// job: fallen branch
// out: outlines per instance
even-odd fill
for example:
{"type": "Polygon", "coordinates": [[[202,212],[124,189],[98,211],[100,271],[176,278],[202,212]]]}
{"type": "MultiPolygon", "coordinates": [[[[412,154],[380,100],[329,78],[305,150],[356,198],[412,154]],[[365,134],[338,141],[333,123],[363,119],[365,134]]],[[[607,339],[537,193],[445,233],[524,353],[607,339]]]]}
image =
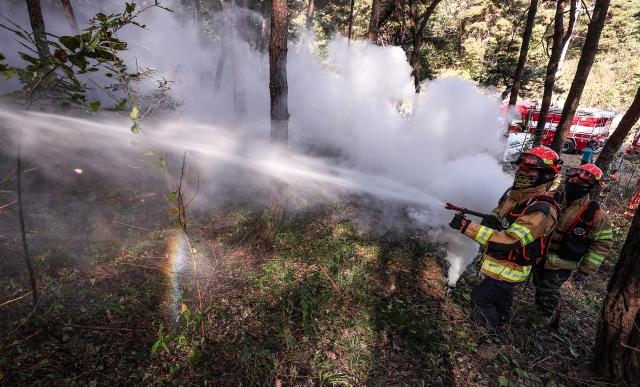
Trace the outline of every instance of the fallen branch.
{"type": "Polygon", "coordinates": [[[0,303],[0,307],[2,307],[12,303],[18,301],[23,298],[32,293],[30,291],[18,297],[4,302],[1,305],[0,303]]]}
{"type": "Polygon", "coordinates": [[[10,344],[2,347],[0,347],[0,349],[6,349],[15,346],[28,340],[42,332],[42,330],[39,330],[34,333],[28,336],[21,340],[17,340],[10,344]]]}
{"type": "Polygon", "coordinates": [[[327,273],[323,266],[319,265],[318,265],[321,271],[329,281],[331,284],[334,290],[341,296],[343,296],[343,295],[339,287],[338,286],[327,273]]]}
{"type": "Polygon", "coordinates": [[[640,352],[640,349],[638,348],[637,348],[627,345],[626,344],[621,342],[621,343],[619,344],[625,348],[640,352]]]}
{"type": "MultiPolygon", "coordinates": [[[[113,223],[130,227],[150,232],[152,232],[157,231],[137,226],[113,220],[112,223],[113,223]]],[[[1,206],[0,208],[1,210],[1,206]]]]}
{"type": "Polygon", "coordinates": [[[173,271],[153,266],[149,266],[125,262],[121,264],[132,266],[144,268],[149,269],[156,270],[172,275],[172,274],[184,276],[188,276],[188,274],[180,273],[173,271]]]}
{"type": "Polygon", "coordinates": [[[114,327],[98,326],[85,326],[73,324],[66,324],[67,326],[79,329],[91,330],[102,331],[118,331],[131,332],[135,332],[135,330],[128,328],[118,328],[114,327]]]}
{"type": "Polygon", "coordinates": [[[13,201],[8,203],[1,206],[0,205],[0,210],[1,210],[7,207],[16,203],[17,203],[17,200],[15,200],[13,201]]]}

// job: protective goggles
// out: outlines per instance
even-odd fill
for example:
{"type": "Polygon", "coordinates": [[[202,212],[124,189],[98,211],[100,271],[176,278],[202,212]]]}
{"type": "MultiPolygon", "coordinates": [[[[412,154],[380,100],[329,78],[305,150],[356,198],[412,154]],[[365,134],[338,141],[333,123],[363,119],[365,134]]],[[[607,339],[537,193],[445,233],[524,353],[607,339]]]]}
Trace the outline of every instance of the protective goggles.
{"type": "Polygon", "coordinates": [[[556,160],[558,161],[550,160],[544,160],[540,157],[536,155],[528,153],[524,153],[517,158],[514,163],[517,166],[522,166],[534,168],[544,168],[553,165],[558,165],[562,164],[562,160],[556,160]]]}
{"type": "Polygon", "coordinates": [[[590,184],[594,184],[597,183],[598,179],[591,173],[585,170],[578,168],[572,168],[568,170],[566,174],[567,178],[577,178],[585,182],[590,184]]]}

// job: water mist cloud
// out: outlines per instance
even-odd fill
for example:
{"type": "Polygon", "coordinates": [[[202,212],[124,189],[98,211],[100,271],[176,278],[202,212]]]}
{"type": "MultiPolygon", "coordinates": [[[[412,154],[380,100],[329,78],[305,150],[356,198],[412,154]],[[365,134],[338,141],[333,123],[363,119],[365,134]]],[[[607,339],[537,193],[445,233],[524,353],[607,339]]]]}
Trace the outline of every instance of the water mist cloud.
{"type": "MultiPolygon", "coordinates": [[[[127,133],[128,123],[101,115],[87,120],[49,117],[35,114],[15,116],[6,109],[0,112],[0,119],[35,131],[51,130],[67,134],[65,142],[58,142],[58,158],[70,153],[69,149],[89,146],[96,152],[132,159],[131,139],[150,147],[161,147],[177,153],[188,148],[194,163],[203,167],[201,202],[217,201],[215,186],[241,185],[257,176],[282,179],[293,193],[309,200],[332,200],[344,193],[366,193],[387,201],[406,203],[412,219],[430,230],[431,237],[447,246],[450,265],[449,278],[453,284],[477,252],[477,244],[446,227],[451,215],[441,205],[446,201],[489,212],[511,181],[498,162],[506,147],[498,97],[480,89],[471,82],[455,78],[442,78],[426,83],[425,94],[413,95],[411,69],[402,48],[374,46],[362,40],[349,43],[343,38],[332,39],[321,57],[308,39],[290,45],[288,61],[291,154],[284,156],[269,147],[268,58],[241,38],[237,28],[225,29],[221,41],[203,43],[194,26],[178,19],[176,15],[159,10],[153,10],[142,17],[148,30],[127,29],[121,38],[131,42],[127,58],[155,69],[174,82],[170,97],[180,102],[179,111],[162,113],[156,118],[143,123],[144,135],[136,137],[127,133]],[[242,89],[248,110],[241,114],[233,107],[234,90],[242,89]],[[215,73],[220,55],[228,56],[219,87],[214,86],[215,73]],[[396,105],[404,98],[412,102],[414,111],[409,115],[399,112],[396,105]],[[331,151],[332,157],[312,157],[303,153],[310,148],[331,151]],[[90,141],[75,141],[69,131],[92,133],[90,141]]],[[[216,16],[221,23],[247,16],[248,10],[231,10],[216,16]]],[[[44,145],[42,135],[29,136],[33,149],[44,145]]],[[[118,169],[105,170],[104,175],[121,173],[118,169]]]]}

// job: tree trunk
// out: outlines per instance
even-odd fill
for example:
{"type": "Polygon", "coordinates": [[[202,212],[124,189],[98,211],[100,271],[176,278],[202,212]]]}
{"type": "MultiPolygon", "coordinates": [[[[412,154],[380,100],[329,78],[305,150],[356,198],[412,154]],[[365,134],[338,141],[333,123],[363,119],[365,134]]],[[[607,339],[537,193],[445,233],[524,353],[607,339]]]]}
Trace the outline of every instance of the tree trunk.
{"type": "Polygon", "coordinates": [[[288,142],[288,120],[289,116],[288,109],[287,61],[287,44],[288,10],[286,0],[272,0],[271,35],[269,46],[270,74],[270,84],[269,82],[270,96],[271,138],[272,142],[286,146],[288,142]]]}
{"type": "Polygon", "coordinates": [[[306,17],[306,29],[308,30],[312,30],[313,28],[313,20],[315,9],[315,0],[309,0],[306,17]]]}
{"type": "Polygon", "coordinates": [[[47,42],[47,36],[44,22],[41,7],[39,0],[26,0],[29,17],[37,50],[41,60],[45,60],[50,57],[50,51],[47,42]]]}
{"type": "MultiPolygon", "coordinates": [[[[288,104],[287,65],[287,45],[288,11],[286,0],[272,0],[271,35],[269,45],[270,77],[269,87],[270,93],[271,143],[284,148],[288,147],[288,104]]],[[[284,218],[285,198],[284,186],[280,182],[272,181],[270,197],[266,204],[262,219],[262,236],[266,246],[272,246],[272,242],[284,218]]]]}
{"type": "Polygon", "coordinates": [[[544,84],[544,88],[542,101],[534,139],[534,146],[540,146],[546,122],[547,115],[550,107],[555,81],[555,76],[562,50],[564,9],[566,0],[557,0],[556,10],[555,14],[553,40],[550,58],[547,66],[544,84]]]}
{"type": "Polygon", "coordinates": [[[380,0],[372,0],[372,5],[370,21],[368,31],[368,37],[369,41],[373,44],[377,44],[378,36],[378,26],[380,15],[380,0]]]}
{"type": "Polygon", "coordinates": [[[640,209],[637,209],[633,220],[607,289],[607,293],[601,313],[601,319],[599,323],[592,366],[595,372],[614,382],[626,381],[630,385],[636,385],[640,378],[640,209]]]}
{"type": "Polygon", "coordinates": [[[522,78],[527,58],[529,47],[538,6],[538,0],[531,0],[526,22],[525,29],[523,33],[522,42],[518,61],[514,76],[509,103],[510,106],[516,104],[522,81],[522,78]]]}
{"type": "Polygon", "coordinates": [[[73,34],[78,35],[80,34],[80,32],[75,16],[70,0],[61,0],[62,5],[64,10],[65,17],[67,18],[68,22],[73,34]]]}
{"type": "Polygon", "coordinates": [[[422,46],[427,24],[441,0],[432,0],[420,19],[419,26],[413,14],[410,17],[412,25],[413,35],[413,40],[411,57],[412,75],[414,79],[414,85],[416,93],[419,93],[421,88],[421,76],[420,51],[422,46]]]}
{"type": "Polygon", "coordinates": [[[589,24],[588,29],[575,75],[564,105],[560,121],[556,128],[556,131],[551,148],[557,152],[561,152],[564,141],[571,126],[573,118],[578,107],[583,90],[587,80],[597,52],[600,37],[605,23],[608,10],[610,4],[610,0],[596,0],[591,20],[589,24]]]}
{"type": "Polygon", "coordinates": [[[570,15],[569,24],[566,31],[565,35],[563,39],[563,48],[559,59],[558,68],[556,72],[555,79],[559,78],[560,72],[570,44],[571,40],[573,37],[573,31],[576,21],[580,14],[582,10],[582,2],[578,3],[577,0],[572,0],[571,3],[570,15]]]}
{"type": "Polygon", "coordinates": [[[351,0],[350,5],[349,21],[348,26],[348,39],[349,45],[352,38],[353,19],[354,13],[354,8],[355,0],[351,0]]]}
{"type": "Polygon", "coordinates": [[[618,126],[605,144],[597,159],[596,164],[602,171],[606,172],[615,155],[620,149],[625,139],[640,117],[640,88],[639,88],[631,105],[622,118],[618,126]]]}

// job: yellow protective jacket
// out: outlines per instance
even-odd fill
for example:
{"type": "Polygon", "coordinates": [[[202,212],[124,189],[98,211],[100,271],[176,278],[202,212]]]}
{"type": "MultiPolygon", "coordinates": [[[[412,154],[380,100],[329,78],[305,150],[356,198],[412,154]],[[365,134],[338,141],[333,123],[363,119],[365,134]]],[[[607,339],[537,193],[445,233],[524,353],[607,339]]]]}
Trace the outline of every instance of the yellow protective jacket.
{"type": "Polygon", "coordinates": [[[562,198],[562,207],[557,226],[550,239],[547,257],[544,267],[551,270],[566,269],[573,270],[577,269],[588,274],[595,273],[610,251],[613,243],[613,236],[610,218],[604,209],[600,207],[599,203],[592,201],[588,195],[569,204],[562,198]]]}
{"type": "Polygon", "coordinates": [[[517,283],[525,281],[530,274],[532,265],[543,257],[545,246],[544,240],[554,229],[558,216],[558,207],[538,200],[540,196],[546,194],[545,185],[526,189],[516,190],[510,190],[493,211],[503,223],[504,230],[496,230],[471,221],[464,233],[485,247],[480,271],[485,275],[494,279],[511,283],[517,283]]]}

